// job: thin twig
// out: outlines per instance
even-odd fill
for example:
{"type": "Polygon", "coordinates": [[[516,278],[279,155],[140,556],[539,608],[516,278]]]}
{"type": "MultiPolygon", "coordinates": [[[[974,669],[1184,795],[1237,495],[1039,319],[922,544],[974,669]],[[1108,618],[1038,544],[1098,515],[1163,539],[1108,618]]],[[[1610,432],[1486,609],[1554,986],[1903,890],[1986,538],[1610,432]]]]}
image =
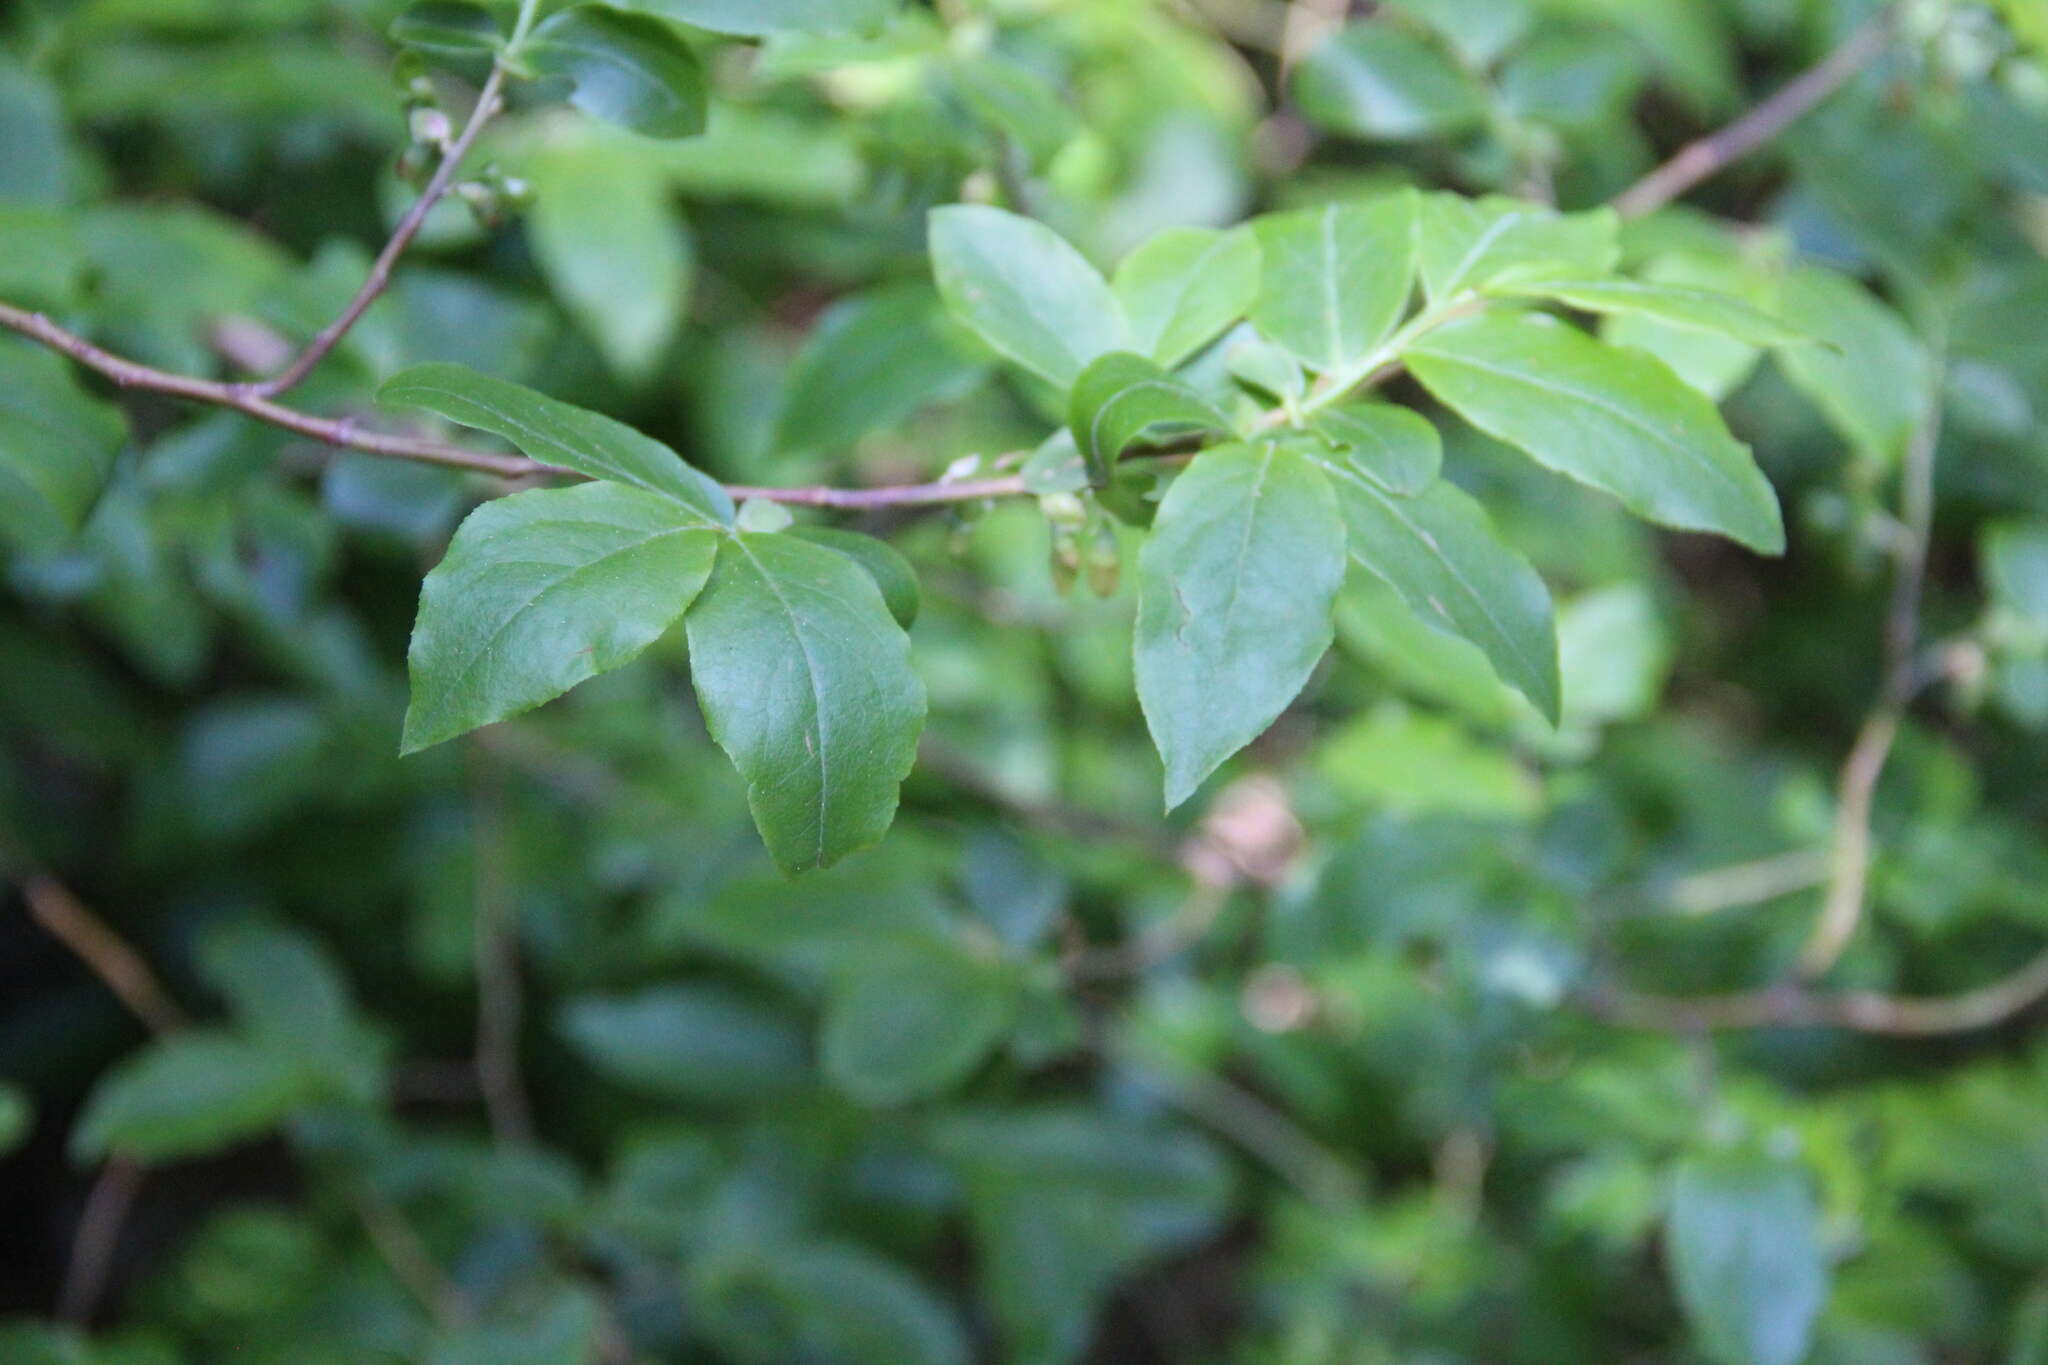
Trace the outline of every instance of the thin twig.
{"type": "Polygon", "coordinates": [[[530,1144],[535,1136],[532,1112],[521,1075],[520,1040],[524,1007],[516,929],[506,906],[510,891],[504,873],[505,850],[497,784],[487,754],[474,748],[476,778],[472,809],[472,836],[475,866],[474,962],[478,993],[475,1063],[477,1080],[494,1135],[501,1143],[530,1144]]]}
{"type": "Polygon", "coordinates": [[[1919,662],[1920,614],[1932,532],[1935,463],[1942,429],[1941,376],[1945,368],[1945,345],[1937,345],[1930,373],[1930,407],[1907,447],[1901,472],[1901,531],[1891,599],[1884,627],[1885,666],[1879,696],[1859,731],[1840,778],[1828,886],[1821,911],[1797,961],[1799,973],[1808,980],[1820,977],[1834,966],[1853,938],[1865,912],[1872,847],[1871,824],[1876,792],[1910,705],[1921,684],[1919,662]]]}
{"type": "Polygon", "coordinates": [[[1823,59],[1735,122],[1691,143],[1610,202],[1623,217],[1636,217],[1658,209],[1769,142],[1820,104],[1881,55],[1891,40],[1898,7],[1888,5],[1823,59]]]}
{"type": "Polygon", "coordinates": [[[1678,913],[1703,916],[1739,907],[1754,905],[1824,884],[1829,876],[1830,858],[1824,849],[1804,848],[1762,859],[1688,875],[1672,883],[1664,900],[1678,913]]]}
{"type": "Polygon", "coordinates": [[[34,920],[75,954],[126,1008],[154,1034],[166,1034],[190,1022],[140,955],[119,935],[57,880],[45,873],[32,873],[21,882],[22,895],[34,920]]]}
{"type": "Polygon", "coordinates": [[[115,1157],[106,1162],[93,1184],[79,1218],[59,1298],[57,1314],[60,1320],[81,1326],[90,1320],[104,1295],[114,1257],[127,1216],[143,1180],[143,1167],[128,1157],[115,1157]]]}
{"type": "Polygon", "coordinates": [[[494,64],[464,127],[449,146],[426,186],[395,228],[355,296],[334,320],[324,327],[285,369],[271,378],[234,386],[243,397],[269,400],[298,384],[332,351],[387,288],[396,265],[453,184],[455,173],[483,130],[502,105],[502,90],[507,74],[502,64],[494,64]]]}
{"type": "Polygon", "coordinates": [[[428,1253],[426,1247],[400,1210],[363,1185],[356,1185],[350,1195],[363,1226],[377,1252],[398,1279],[442,1327],[458,1326],[471,1318],[468,1300],[428,1253]]]}
{"type": "Polygon", "coordinates": [[[2048,952],[2044,952],[2010,975],[1977,989],[1949,996],[1893,996],[1871,991],[1816,992],[1792,982],[1755,991],[1696,997],[1671,997],[1603,987],[1581,994],[1579,1006],[1603,1019],[1636,1027],[1682,1032],[1781,1027],[1828,1027],[1889,1036],[1933,1036],[1973,1031],[2003,1023],[2048,997],[2048,952]]]}
{"type": "MultiPolygon", "coordinates": [[[[142,957],[110,927],[49,875],[35,872],[23,880],[22,889],[33,916],[82,960],[156,1037],[168,1036],[190,1026],[189,1016],[176,1005],[142,957]]],[[[100,1299],[123,1223],[142,1178],[142,1169],[127,1158],[114,1157],[103,1167],[80,1217],[60,1302],[59,1316],[76,1322],[89,1317],[100,1299]]],[[[359,1188],[354,1196],[368,1234],[393,1271],[443,1323],[459,1322],[467,1315],[460,1297],[428,1256],[400,1212],[359,1188]]]]}

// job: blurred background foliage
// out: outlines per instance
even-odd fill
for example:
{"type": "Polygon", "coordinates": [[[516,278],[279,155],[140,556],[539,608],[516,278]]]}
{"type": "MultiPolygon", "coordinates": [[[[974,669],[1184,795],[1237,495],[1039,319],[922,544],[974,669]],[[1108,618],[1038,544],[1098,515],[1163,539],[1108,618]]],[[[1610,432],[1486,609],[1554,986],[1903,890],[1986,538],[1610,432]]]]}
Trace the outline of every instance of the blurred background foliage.
{"type": "MultiPolygon", "coordinates": [[[[239,417],[111,391],[24,342],[0,339],[0,443],[58,443],[78,476],[0,502],[0,821],[11,888],[0,945],[0,1361],[100,1365],[657,1361],[1698,1362],[1738,1365],[2048,1362],[2048,1056],[2025,1009],[1930,1039],[1828,1027],[1707,1030],[1681,1009],[1615,1018],[1617,992],[1724,993],[1787,979],[1823,901],[1841,765],[1880,692],[1893,568],[1926,551],[1918,692],[1875,798],[1866,914],[1825,988],[1939,997],[2010,978],[2048,939],[2048,11],[2036,0],[1912,0],[1879,58],[1769,148],[1626,232],[1644,274],[1750,296],[1831,343],[1791,361],[1635,318],[1606,325],[1718,397],[1781,491],[1793,536],[1783,561],[1655,531],[1445,419],[1448,465],[1560,592],[1566,715],[1551,728],[1463,646],[1426,632],[1368,581],[1347,587],[1337,650],[1297,708],[1170,824],[1131,685],[1129,592],[1057,594],[1036,507],[868,518],[917,565],[925,601],[913,635],[932,720],[898,825],[880,849],[794,883],[771,870],[670,647],[531,716],[400,762],[403,655],[419,580],[476,494],[467,475],[330,452],[239,417]],[[1934,468],[1932,542],[1912,536],[1915,454],[1934,468]],[[143,962],[120,1000],[50,930],[106,963],[143,962]]],[[[440,208],[391,289],[300,397],[372,423],[375,382],[409,363],[452,359],[627,418],[731,482],[902,482],[1039,440],[1056,413],[945,320],[926,281],[924,212],[962,198],[1028,209],[1106,263],[1150,233],[1405,182],[1597,204],[1834,50],[1877,10],[1853,0],[936,0],[866,33],[695,34],[715,89],[705,137],[652,143],[539,104],[496,123],[474,161],[497,172],[440,208]]],[[[412,134],[382,0],[17,0],[0,18],[0,292],[151,364],[220,376],[271,370],[345,302],[410,193],[392,167],[412,134]]]]}

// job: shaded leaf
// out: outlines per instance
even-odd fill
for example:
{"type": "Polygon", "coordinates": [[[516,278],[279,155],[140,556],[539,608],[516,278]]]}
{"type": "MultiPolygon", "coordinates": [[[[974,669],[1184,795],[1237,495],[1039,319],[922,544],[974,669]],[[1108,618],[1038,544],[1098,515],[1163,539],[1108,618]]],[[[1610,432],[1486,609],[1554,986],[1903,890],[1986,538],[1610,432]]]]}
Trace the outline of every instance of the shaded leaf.
{"type": "Polygon", "coordinates": [[[535,196],[526,218],[535,259],[557,297],[620,376],[638,383],[651,378],[687,309],[694,273],[694,256],[689,235],[662,170],[615,136],[574,138],[547,145],[523,165],[535,196]]]}
{"type": "Polygon", "coordinates": [[[718,537],[676,501],[647,491],[603,482],[563,489],[530,491],[485,504],[464,521],[440,564],[426,578],[409,654],[412,697],[401,749],[410,753],[539,705],[584,680],[634,659],[689,608],[712,570],[718,537]]]}
{"type": "Polygon", "coordinates": [[[539,76],[566,79],[571,85],[570,103],[583,112],[652,137],[679,139],[705,131],[708,99],[706,76],[695,54],[676,29],[659,18],[586,3],[558,12],[539,22],[519,51],[526,66],[539,76]]]}
{"type": "Polygon", "coordinates": [[[1262,257],[1260,290],[1251,317],[1259,331],[1313,368],[1328,371],[1358,362],[1388,337],[1404,312],[1412,294],[1416,264],[1415,224],[1416,196],[1405,192],[1361,202],[1333,203],[1320,208],[1262,217],[1253,223],[1262,257]]]}
{"type": "Polygon", "coordinates": [[[72,1133],[72,1156],[84,1162],[118,1155],[149,1163],[201,1157],[270,1132],[312,1095],[304,1073],[285,1056],[220,1030],[194,1029],[157,1040],[127,1057],[96,1084],[72,1133]]]}
{"type": "Polygon", "coordinates": [[[1784,532],[1776,496],[1745,445],[1735,440],[1712,403],[1647,354],[1614,348],[1555,320],[1535,315],[1487,316],[1443,327],[1413,344],[1404,355],[1410,369],[1431,393],[1484,432],[1521,449],[1549,468],[1614,495],[1636,515],[1673,527],[1722,533],[1760,552],[1774,554],[1784,548],[1784,532]]]}
{"type": "Polygon", "coordinates": [[[1706,1353],[1722,1365],[1795,1365],[1808,1351],[1813,1325],[1827,1294],[1827,1271],[1820,1239],[1819,1216],[1806,1182],[1797,1168],[1743,1152],[1689,1157],[1675,1172],[1666,1246],[1679,1299],[1706,1353]]]}
{"type": "Polygon", "coordinates": [[[839,450],[871,432],[895,426],[927,404],[963,393],[987,373],[988,359],[948,318],[928,285],[888,286],[839,303],[825,313],[791,364],[776,441],[785,450],[839,450]]]}
{"type": "Polygon", "coordinates": [[[395,43],[440,55],[467,56],[501,50],[509,36],[495,15],[486,7],[463,0],[422,0],[403,11],[391,24],[388,32],[395,43]]]}
{"type": "Polygon", "coordinates": [[[1389,22],[1368,22],[1350,25],[1320,45],[1301,62],[1293,77],[1292,94],[1306,119],[1331,131],[1374,140],[1414,140],[1459,131],[1485,119],[1485,91],[1449,56],[1419,36],[1389,22]]]}
{"type": "Polygon", "coordinates": [[[1149,360],[1128,352],[1113,352],[1093,361],[1074,383],[1068,406],[1069,427],[1088,469],[1092,483],[1106,485],[1122,452],[1148,430],[1160,427],[1227,432],[1229,420],[1202,395],[1149,360]]]}
{"type": "Polygon", "coordinates": [[[915,570],[907,558],[888,543],[874,536],[828,527],[801,525],[790,527],[786,534],[824,547],[851,558],[872,578],[893,618],[906,630],[913,626],[921,606],[921,591],[915,570]]]}
{"type": "Polygon", "coordinates": [[[1779,351],[1777,359],[1789,380],[1819,407],[1831,426],[1865,453],[1886,461],[1896,460],[1929,413],[1932,396],[1931,367],[1927,352],[1901,317],[1850,278],[1816,266],[1794,270],[1785,281],[1781,304],[1782,315],[1809,336],[1826,344],[1798,346],[1779,351]]]}
{"type": "Polygon", "coordinates": [[[1179,226],[1161,231],[1129,254],[1116,266],[1111,285],[1129,323],[1131,347],[1170,369],[1244,316],[1257,297],[1261,267],[1259,245],[1249,229],[1224,231],[1179,226]]]}
{"type": "Polygon", "coordinates": [[[1426,293],[1433,303],[1506,282],[1556,278],[1581,279],[1607,276],[1619,261],[1618,218],[1608,209],[1564,215],[1544,205],[1494,196],[1474,200],[1446,192],[1422,196],[1418,222],[1420,267],[1426,293]]]}
{"type": "Polygon", "coordinates": [[[128,433],[119,410],[88,395],[73,376],[69,362],[50,351],[10,337],[0,339],[0,543],[35,552],[59,548],[79,531],[99,496],[128,433]]]}
{"type": "Polygon", "coordinates": [[[720,486],[682,461],[669,447],[603,415],[556,400],[527,388],[455,364],[418,365],[391,378],[378,393],[380,403],[429,410],[450,420],[504,437],[533,459],[594,478],[615,481],[664,494],[691,509],[706,527],[730,526],[734,515],[733,503],[720,486]]]}
{"type": "Polygon", "coordinates": [[[999,352],[1063,389],[1096,357],[1127,345],[1121,308],[1099,272],[1065,239],[1036,221],[988,206],[954,205],[935,210],[930,217],[930,247],[938,289],[953,315],[999,352]]]}
{"type": "Polygon", "coordinates": [[[781,32],[859,32],[879,28],[900,6],[900,0],[630,0],[630,7],[662,15],[681,22],[719,32],[756,37],[781,32]]]}
{"type": "Polygon", "coordinates": [[[892,1105],[938,1093],[962,1079],[984,1059],[1010,1025],[1017,1005],[1017,979],[997,961],[982,959],[951,942],[936,941],[879,948],[852,964],[834,985],[823,1015],[821,1049],[824,1072],[843,1092],[868,1105],[892,1105]]]}
{"type": "Polygon", "coordinates": [[[1729,295],[1706,289],[1628,279],[1552,280],[1504,283],[1498,293],[1552,299],[1582,311],[1601,314],[1630,314],[1650,317],[1681,327],[1723,335],[1758,346],[1797,345],[1810,340],[1786,322],[1729,295]]]}
{"type": "Polygon", "coordinates": [[[925,690],[910,666],[908,642],[867,571],[845,555],[793,537],[745,533],[723,543],[710,582],[686,618],[694,680],[710,731],[747,781],[749,805],[772,856],[786,874],[823,867],[882,838],[894,816],[900,784],[913,764],[925,713],[925,690]]]}
{"type": "Polygon", "coordinates": [[[1502,681],[1520,691],[1553,723],[1560,714],[1559,666],[1553,607],[1548,590],[1527,560],[1499,539],[1480,504],[1454,486],[1439,481],[1412,498],[1394,498],[1373,480],[1334,463],[1328,467],[1346,525],[1349,554],[1362,567],[1393,589],[1416,617],[1432,627],[1478,646],[1502,681]]]}
{"type": "Polygon", "coordinates": [[[1344,573],[1344,526],[1328,482],[1316,465],[1289,448],[1271,442],[1214,449],[1200,454],[1169,490],[1138,560],[1139,607],[1134,643],[1138,696],[1166,769],[1166,807],[1181,804],[1224,760],[1266,729],[1300,690],[1332,640],[1331,610],[1344,573]]]}
{"type": "Polygon", "coordinates": [[[1442,461],[1442,439],[1434,424],[1411,409],[1387,403],[1357,403],[1328,409],[1317,414],[1311,425],[1316,434],[1338,447],[1343,459],[1393,493],[1407,497],[1421,491],[1437,477],[1442,461]]]}
{"type": "Polygon", "coordinates": [[[809,1048],[796,1020],[750,993],[720,983],[655,986],[632,994],[578,997],[565,1003],[558,1022],[562,1038],[585,1061],[619,1083],[649,1094],[696,1102],[723,1103],[765,1102],[783,1099],[810,1084],[809,1048]]]}

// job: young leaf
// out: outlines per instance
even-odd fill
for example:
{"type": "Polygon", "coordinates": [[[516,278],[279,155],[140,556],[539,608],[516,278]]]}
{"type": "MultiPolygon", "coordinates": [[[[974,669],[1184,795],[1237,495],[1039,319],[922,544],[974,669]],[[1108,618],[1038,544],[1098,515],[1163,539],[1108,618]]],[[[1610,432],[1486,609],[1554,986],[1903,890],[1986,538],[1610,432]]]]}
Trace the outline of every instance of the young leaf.
{"type": "Polygon", "coordinates": [[[1475,79],[1439,48],[1392,23],[1369,22],[1350,25],[1312,51],[1296,70],[1292,90],[1295,101],[1310,122],[1332,131],[1375,140],[1414,140],[1455,132],[1480,122],[1486,115],[1485,94],[1475,79]]]}
{"type": "Polygon", "coordinates": [[[846,556],[860,565],[875,582],[893,618],[906,630],[913,625],[921,606],[921,589],[914,569],[908,560],[890,544],[874,536],[828,527],[800,525],[790,527],[785,534],[816,544],[846,556]]]}
{"type": "Polygon", "coordinates": [[[928,235],[938,289],[952,313],[997,351],[1065,390],[1085,367],[1098,356],[1128,345],[1121,307],[1099,272],[1061,236],[1036,221],[992,207],[954,204],[933,211],[928,235]]]}
{"type": "Polygon", "coordinates": [[[887,286],[838,304],[827,311],[791,363],[775,444],[788,451],[819,451],[843,449],[871,431],[895,426],[927,404],[963,393],[988,372],[988,355],[951,321],[928,285],[887,286]]]}
{"type": "Polygon", "coordinates": [[[592,477],[649,489],[682,503],[704,527],[729,527],[735,512],[730,498],[719,485],[682,461],[669,447],[603,415],[551,399],[531,389],[454,364],[434,363],[403,370],[384,385],[377,397],[385,404],[425,409],[455,422],[504,437],[533,459],[592,477]]]}
{"type": "Polygon", "coordinates": [[[1347,530],[1347,544],[1352,560],[1396,592],[1414,616],[1440,632],[1470,641],[1483,652],[1499,679],[1521,692],[1553,723],[1560,715],[1559,659],[1553,605],[1547,588],[1528,561],[1498,538],[1480,504],[1455,486],[1439,481],[1414,497],[1393,497],[1374,480],[1333,462],[1328,467],[1347,530]]]}
{"type": "Polygon", "coordinates": [[[1913,434],[1926,419],[1933,394],[1927,351],[1899,315],[1849,277],[1816,266],[1795,270],[1785,282],[1781,305],[1785,318],[1825,345],[1798,346],[1779,352],[1777,358],[1788,379],[1819,408],[1832,427],[1862,451],[1886,461],[1896,460],[1913,434]]]}
{"type": "Polygon", "coordinates": [[[10,337],[0,341],[0,544],[32,550],[55,550],[80,529],[101,491],[128,432],[119,410],[88,395],[71,373],[70,363],[56,354],[10,337]]]}
{"type": "Polygon", "coordinates": [[[879,28],[900,6],[901,0],[627,0],[630,7],[717,32],[746,36],[759,36],[783,32],[862,32],[879,28]]]}
{"type": "Polygon", "coordinates": [[[158,1040],[127,1057],[94,1086],[71,1138],[72,1155],[82,1161],[98,1161],[117,1154],[145,1162],[171,1161],[206,1155],[267,1133],[312,1096],[308,1076],[286,1055],[217,1030],[194,1029],[158,1040]]]}
{"type": "Polygon", "coordinates": [[[1794,1365],[1807,1354],[1814,1323],[1827,1294],[1827,1269],[1820,1241],[1819,1217],[1805,1180],[1796,1168],[1745,1153],[1697,1156],[1682,1163],[1675,1174],[1666,1248],[1680,1301],[1706,1353],[1720,1365],[1794,1365]]]}
{"type": "Polygon", "coordinates": [[[1111,285],[1129,323],[1131,347],[1170,369],[1244,316],[1257,297],[1261,267],[1259,246],[1251,232],[1242,228],[1224,232],[1198,228],[1166,228],[1125,257],[1115,269],[1111,285]]]}
{"type": "Polygon", "coordinates": [[[508,36],[499,20],[490,10],[469,0],[422,0],[403,11],[391,24],[389,33],[394,42],[423,51],[448,56],[472,56],[502,49],[508,36]]]}
{"type": "Polygon", "coordinates": [[[1385,340],[1406,310],[1413,288],[1416,265],[1415,220],[1416,196],[1403,192],[1363,202],[1333,203],[1320,208],[1262,217],[1253,223],[1262,257],[1260,291],[1250,319],[1264,336],[1288,349],[1311,368],[1328,371],[1356,362],[1385,340]]]}
{"type": "Polygon", "coordinates": [[[663,170],[622,138],[612,136],[570,137],[544,146],[523,168],[535,192],[526,220],[535,260],[562,305],[595,342],[615,372],[635,384],[651,379],[686,310],[694,269],[693,246],[663,170]]]}
{"type": "Polygon", "coordinates": [[[722,546],[709,584],[686,618],[693,674],[709,730],[745,778],[753,816],[778,866],[789,874],[826,866],[881,839],[894,816],[900,784],[912,766],[925,713],[925,692],[909,662],[909,644],[867,571],[843,554],[788,535],[736,534],[722,546]]]}
{"type": "Polygon", "coordinates": [[[951,943],[933,942],[882,948],[856,962],[833,987],[822,1021],[821,1060],[826,1076],[845,1093],[867,1105],[893,1105],[939,1093],[974,1070],[1010,1025],[1017,1005],[1017,979],[998,962],[982,959],[951,943]]]}
{"type": "Polygon", "coordinates": [[[1331,611],[1344,574],[1345,529],[1328,481],[1312,462],[1284,445],[1267,443],[1216,448],[1201,454],[1171,486],[1137,562],[1139,603],[1134,645],[1137,689],[1144,714],[1166,767],[1167,809],[1180,805],[1222,762],[1267,728],[1299,691],[1332,639],[1331,611]]]}
{"type": "Polygon", "coordinates": [[[1411,409],[1386,403],[1364,402],[1324,410],[1312,422],[1314,432],[1339,448],[1346,462],[1397,495],[1413,496],[1436,479],[1442,460],[1442,439],[1434,424],[1411,409]]]}
{"type": "Polygon", "coordinates": [[[1565,215],[1542,205],[1500,197],[1472,200],[1456,194],[1440,193],[1423,196],[1418,216],[1420,265],[1425,291],[1431,302],[1440,303],[1462,292],[1483,289],[1502,282],[1555,278],[1586,279],[1610,275],[1619,259],[1618,218],[1608,209],[1565,215]]]}
{"type": "Polygon", "coordinates": [[[1404,355],[1410,369],[1432,394],[1489,435],[1520,448],[1551,469],[1614,495],[1633,512],[1649,520],[1678,528],[1720,533],[1765,554],[1782,552],[1785,534],[1776,496],[1746,447],[1734,438],[1711,403],[1649,355],[1611,347],[1571,327],[1539,315],[1491,315],[1445,326],[1417,341],[1404,355]]]}
{"type": "Polygon", "coordinates": [[[1123,450],[1150,428],[1166,424],[1221,432],[1229,429],[1228,419],[1196,391],[1149,360],[1128,352],[1113,352],[1094,361],[1075,381],[1069,400],[1069,426],[1090,472],[1091,483],[1106,485],[1123,450]]]}
{"type": "Polygon", "coordinates": [[[696,597],[712,569],[718,535],[674,500],[643,490],[601,482],[563,489],[530,491],[484,504],[463,522],[442,561],[424,581],[409,657],[412,694],[401,751],[413,752],[539,705],[592,676],[632,660],[674,623],[696,597]]]}
{"type": "Polygon", "coordinates": [[[1645,315],[1684,328],[1714,333],[1759,346],[1797,345],[1810,339],[1788,323],[1727,294],[1704,289],[1626,279],[1507,281],[1493,292],[1519,296],[1552,299],[1585,313],[1645,315]]]}
{"type": "Polygon", "coordinates": [[[693,50],[672,25],[649,15],[630,13],[595,4],[582,4],[557,12],[538,24],[521,49],[521,58],[537,76],[562,78],[571,83],[570,103],[585,113],[650,137],[679,139],[705,131],[708,98],[706,76],[693,50]]]}
{"type": "Polygon", "coordinates": [[[11,1155],[28,1137],[35,1124],[35,1108],[33,1100],[27,1093],[11,1085],[0,1083],[0,1157],[11,1155]]]}

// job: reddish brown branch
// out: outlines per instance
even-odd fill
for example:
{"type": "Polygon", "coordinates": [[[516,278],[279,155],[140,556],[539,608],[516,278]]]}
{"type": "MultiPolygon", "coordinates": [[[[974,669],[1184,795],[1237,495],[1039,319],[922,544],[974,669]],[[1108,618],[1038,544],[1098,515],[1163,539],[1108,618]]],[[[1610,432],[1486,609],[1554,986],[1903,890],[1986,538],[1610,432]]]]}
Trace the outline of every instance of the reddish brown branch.
{"type": "Polygon", "coordinates": [[[1891,39],[1897,6],[1887,6],[1822,60],[1735,122],[1691,143],[1610,202],[1625,217],[1636,217],[1658,209],[1768,143],[1846,84],[1883,52],[1891,39]]]}
{"type": "Polygon", "coordinates": [[[399,223],[374,262],[362,286],[341,313],[316,336],[285,369],[272,378],[234,386],[236,391],[246,398],[269,399],[297,385],[334,349],[387,287],[397,263],[425,225],[428,216],[451,188],[455,173],[488,122],[500,108],[505,69],[494,64],[468,120],[444,154],[432,177],[399,223]]]}
{"type": "Polygon", "coordinates": [[[32,873],[20,884],[24,899],[35,922],[70,949],[137,1019],[155,1034],[165,1034],[181,1028],[189,1021],[142,958],[133,948],[58,881],[44,873],[32,873]]]}

